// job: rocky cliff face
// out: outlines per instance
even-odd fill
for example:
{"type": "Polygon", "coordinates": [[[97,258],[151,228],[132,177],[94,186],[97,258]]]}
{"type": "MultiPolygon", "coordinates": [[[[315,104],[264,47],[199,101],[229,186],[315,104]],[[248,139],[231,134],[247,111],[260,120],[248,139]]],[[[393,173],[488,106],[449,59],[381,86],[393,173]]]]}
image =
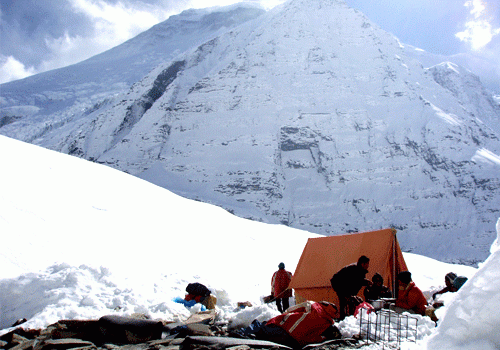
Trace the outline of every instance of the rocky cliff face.
{"type": "Polygon", "coordinates": [[[219,205],[239,216],[271,223],[278,223],[327,235],[395,227],[403,249],[447,261],[474,263],[484,259],[495,236],[494,225],[500,214],[500,143],[497,132],[498,106],[489,105],[479,82],[461,79],[462,73],[457,69],[449,76],[444,68],[425,69],[413,59],[408,59],[397,40],[340,0],[292,0],[262,16],[213,39],[157,67],[128,91],[97,105],[60,127],[54,125],[30,139],[33,143],[108,165],[133,174],[187,197],[219,205]]]}

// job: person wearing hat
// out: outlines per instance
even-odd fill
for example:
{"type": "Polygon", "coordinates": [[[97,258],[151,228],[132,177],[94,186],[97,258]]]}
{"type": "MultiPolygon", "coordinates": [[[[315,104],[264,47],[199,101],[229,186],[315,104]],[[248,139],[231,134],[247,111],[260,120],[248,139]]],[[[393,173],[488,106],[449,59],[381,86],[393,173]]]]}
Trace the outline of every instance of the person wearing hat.
{"type": "Polygon", "coordinates": [[[453,290],[451,291],[455,292],[457,291],[467,282],[468,278],[464,276],[459,276],[455,278],[452,285],[453,290]]]}
{"type": "Polygon", "coordinates": [[[445,293],[449,292],[453,293],[457,292],[468,279],[463,276],[457,276],[455,273],[451,272],[445,275],[445,281],[446,287],[445,287],[437,292],[433,293],[432,297],[434,301],[431,308],[427,308],[432,310],[432,314],[435,315],[434,311],[440,307],[444,306],[444,302],[441,300],[436,300],[436,295],[445,293]]]}
{"type": "Polygon", "coordinates": [[[442,289],[432,294],[433,299],[436,299],[436,295],[441,294],[443,294],[447,292],[455,292],[453,285],[454,280],[458,277],[457,276],[454,272],[450,272],[445,275],[445,287],[442,289]]]}
{"type": "Polygon", "coordinates": [[[282,313],[289,308],[289,298],[292,297],[292,290],[288,288],[293,274],[285,270],[285,265],[282,261],[278,266],[279,270],[273,274],[271,283],[272,289],[271,293],[276,300],[276,304],[279,312],[282,313]]]}

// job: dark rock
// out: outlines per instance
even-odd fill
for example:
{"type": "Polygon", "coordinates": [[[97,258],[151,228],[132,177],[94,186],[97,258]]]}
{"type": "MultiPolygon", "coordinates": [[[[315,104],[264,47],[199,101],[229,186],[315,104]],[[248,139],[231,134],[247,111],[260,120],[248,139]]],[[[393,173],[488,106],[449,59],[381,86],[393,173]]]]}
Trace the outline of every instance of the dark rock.
{"type": "Polygon", "coordinates": [[[184,340],[181,346],[181,350],[196,349],[202,347],[206,347],[214,349],[225,349],[229,347],[248,345],[251,348],[272,348],[291,349],[290,347],[275,343],[267,341],[255,340],[243,339],[227,337],[218,337],[196,336],[187,336],[184,340]]]}
{"type": "Polygon", "coordinates": [[[99,342],[100,336],[98,320],[61,320],[55,324],[51,325],[52,330],[51,333],[51,338],[56,339],[73,338],[80,339],[93,342],[99,342]]]}
{"type": "Polygon", "coordinates": [[[108,315],[100,318],[98,322],[101,338],[101,340],[104,344],[108,342],[118,344],[137,344],[157,339],[161,339],[161,336],[164,329],[163,323],[160,321],[147,320],[113,315],[108,315]]]}
{"type": "Polygon", "coordinates": [[[23,318],[18,320],[11,326],[14,327],[15,327],[24,323],[28,321],[27,320],[26,318],[23,318]]]}
{"type": "Polygon", "coordinates": [[[0,335],[0,340],[5,341],[8,343],[11,343],[15,341],[15,338],[22,337],[26,339],[33,339],[40,335],[41,331],[40,330],[32,329],[26,330],[20,327],[18,327],[11,331],[1,336],[0,335]]]}
{"type": "Polygon", "coordinates": [[[5,349],[16,350],[23,350],[32,349],[34,346],[36,342],[37,341],[35,339],[27,340],[18,344],[14,346],[13,347],[14,343],[11,343],[6,346],[5,349]]]}
{"type": "Polygon", "coordinates": [[[189,325],[185,325],[177,327],[170,331],[172,335],[176,333],[178,337],[195,336],[197,335],[202,336],[213,336],[214,334],[211,329],[209,325],[203,324],[187,324],[189,325]]]}
{"type": "Polygon", "coordinates": [[[33,347],[33,350],[55,350],[76,349],[96,349],[97,347],[91,342],[79,339],[69,338],[64,339],[48,339],[35,344],[33,347]]]}

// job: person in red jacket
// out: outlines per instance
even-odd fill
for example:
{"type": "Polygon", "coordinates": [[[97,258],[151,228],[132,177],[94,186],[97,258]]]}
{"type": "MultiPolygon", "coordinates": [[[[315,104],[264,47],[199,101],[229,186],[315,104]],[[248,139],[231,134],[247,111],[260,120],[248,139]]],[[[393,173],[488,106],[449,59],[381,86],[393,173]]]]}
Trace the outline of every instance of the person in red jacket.
{"type": "Polygon", "coordinates": [[[282,261],[278,266],[280,269],[273,274],[271,283],[272,289],[272,294],[276,301],[276,304],[279,312],[282,313],[289,307],[289,298],[292,297],[292,290],[288,288],[291,281],[292,275],[291,273],[285,270],[285,266],[282,261]]]}
{"type": "Polygon", "coordinates": [[[419,315],[425,316],[425,312],[427,307],[427,301],[424,295],[420,289],[414,283],[411,278],[411,274],[409,271],[405,271],[398,274],[397,277],[399,288],[397,298],[395,304],[397,312],[407,311],[411,313],[421,314],[419,315]]]}

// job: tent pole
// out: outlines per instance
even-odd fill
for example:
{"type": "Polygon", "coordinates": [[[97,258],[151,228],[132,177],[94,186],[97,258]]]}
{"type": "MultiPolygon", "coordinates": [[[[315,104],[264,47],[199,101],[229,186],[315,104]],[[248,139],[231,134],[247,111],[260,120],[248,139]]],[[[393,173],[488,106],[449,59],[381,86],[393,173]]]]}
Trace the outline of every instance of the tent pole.
{"type": "Polygon", "coordinates": [[[393,294],[395,297],[396,293],[396,251],[395,247],[396,235],[397,230],[393,228],[392,231],[394,235],[393,238],[393,244],[392,242],[393,248],[393,266],[392,270],[393,278],[393,294]]]}

